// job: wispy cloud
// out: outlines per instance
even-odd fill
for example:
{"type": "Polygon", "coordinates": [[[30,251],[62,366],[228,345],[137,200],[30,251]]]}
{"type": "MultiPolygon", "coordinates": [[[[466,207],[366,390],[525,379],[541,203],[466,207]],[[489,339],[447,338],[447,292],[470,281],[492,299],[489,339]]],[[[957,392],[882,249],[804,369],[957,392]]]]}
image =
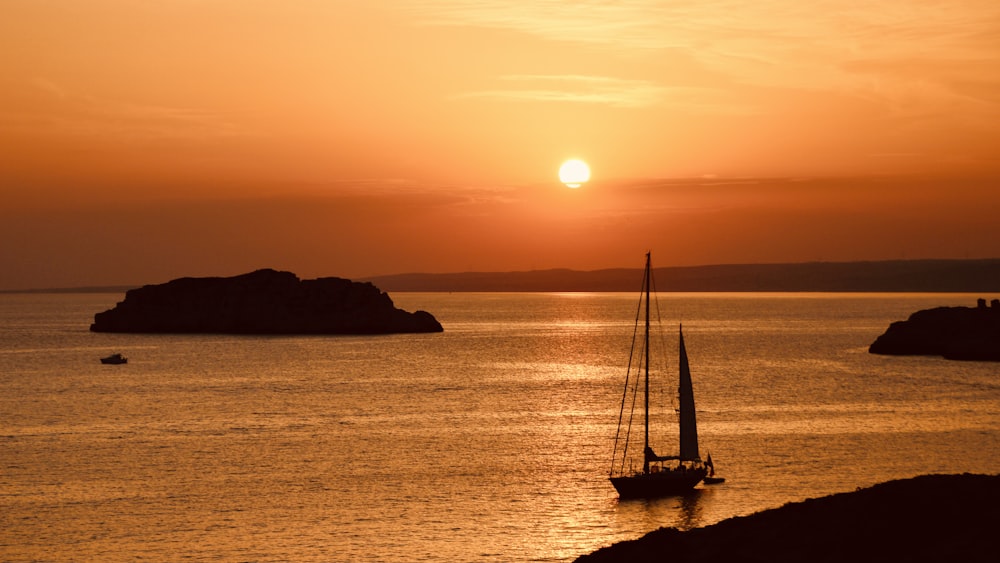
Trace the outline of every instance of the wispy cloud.
{"type": "Polygon", "coordinates": [[[920,81],[938,84],[943,95],[983,98],[984,87],[990,102],[1000,85],[1000,75],[994,72],[984,79],[982,68],[1000,66],[1000,4],[994,0],[915,2],[908,0],[887,0],[877,3],[852,0],[819,0],[811,2],[788,0],[733,1],[583,0],[570,2],[559,0],[402,0],[420,25],[467,26],[511,30],[549,40],[591,44],[625,51],[680,50],[705,67],[736,83],[756,86],[871,91],[871,74],[878,71],[879,89],[908,88],[913,82],[897,73],[900,68],[917,68],[911,63],[914,56],[928,63],[920,81]],[[934,62],[948,63],[948,70],[934,62]]]}
{"type": "Polygon", "coordinates": [[[420,23],[427,25],[463,25],[510,29],[554,40],[596,43],[612,43],[624,46],[642,48],[657,48],[670,46],[671,40],[659,33],[662,29],[657,16],[679,15],[685,9],[667,6],[662,2],[648,0],[611,2],[597,0],[570,2],[554,0],[513,1],[509,0],[404,0],[420,23]]]}
{"type": "Polygon", "coordinates": [[[502,82],[512,84],[512,87],[463,93],[454,97],[458,99],[478,98],[483,99],[541,102],[564,102],[602,104],[618,107],[639,107],[652,105],[662,98],[666,89],[649,82],[641,80],[629,80],[610,77],[571,75],[507,75],[499,78],[502,82]]]}
{"type": "Polygon", "coordinates": [[[24,130],[42,134],[50,130],[71,136],[154,140],[159,139],[174,139],[245,136],[246,132],[240,129],[226,116],[213,111],[191,108],[166,106],[129,101],[100,98],[75,93],[48,79],[35,78],[19,82],[6,82],[0,100],[5,100],[4,109],[0,110],[0,125],[7,128],[24,130]]]}
{"type": "Polygon", "coordinates": [[[759,109],[747,103],[735,100],[725,92],[716,88],[685,86],[662,86],[650,81],[598,76],[566,75],[507,75],[497,79],[510,87],[473,91],[455,95],[452,99],[477,99],[514,102],[565,103],[594,104],[626,109],[661,105],[690,114],[703,114],[741,116],[756,114],[759,109]]]}

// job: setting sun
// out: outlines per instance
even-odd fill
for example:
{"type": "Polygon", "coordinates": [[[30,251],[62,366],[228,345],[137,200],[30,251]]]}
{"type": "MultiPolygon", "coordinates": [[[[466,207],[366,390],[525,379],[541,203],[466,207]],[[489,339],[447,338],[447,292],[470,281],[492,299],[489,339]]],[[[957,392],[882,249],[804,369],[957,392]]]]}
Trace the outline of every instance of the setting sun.
{"type": "Polygon", "coordinates": [[[576,159],[572,159],[563,163],[559,171],[559,178],[562,183],[571,188],[577,188],[590,179],[590,168],[584,161],[576,159]]]}
{"type": "Polygon", "coordinates": [[[666,248],[662,266],[830,261],[1000,257],[1000,126],[998,2],[916,2],[839,3],[836,17],[789,0],[727,4],[674,0],[668,14],[658,2],[540,2],[415,1],[351,2],[236,2],[0,1],[0,290],[143,284],[180,277],[221,276],[275,267],[308,279],[329,276],[356,278],[403,272],[517,271],[561,267],[584,270],[626,267],[634,249],[666,248]],[[697,232],[698,246],[670,243],[697,232]]]}

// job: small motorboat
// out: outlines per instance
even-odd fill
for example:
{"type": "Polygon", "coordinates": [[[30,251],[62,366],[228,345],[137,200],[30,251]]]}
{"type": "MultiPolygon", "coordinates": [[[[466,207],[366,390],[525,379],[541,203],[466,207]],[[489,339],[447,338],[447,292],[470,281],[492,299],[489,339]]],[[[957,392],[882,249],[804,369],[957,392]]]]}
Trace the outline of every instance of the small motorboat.
{"type": "Polygon", "coordinates": [[[101,358],[100,360],[102,364],[126,364],[128,360],[127,357],[120,353],[115,353],[109,356],[101,358]]]}

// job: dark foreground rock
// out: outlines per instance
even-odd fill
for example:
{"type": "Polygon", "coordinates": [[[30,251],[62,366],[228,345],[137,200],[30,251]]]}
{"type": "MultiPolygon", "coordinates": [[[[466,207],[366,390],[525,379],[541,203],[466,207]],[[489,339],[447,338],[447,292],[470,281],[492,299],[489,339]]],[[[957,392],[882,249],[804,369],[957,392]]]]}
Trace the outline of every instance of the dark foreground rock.
{"type": "Polygon", "coordinates": [[[979,300],[979,307],[942,307],[919,311],[913,314],[905,321],[894,322],[869,348],[869,353],[892,355],[923,355],[942,356],[948,359],[980,361],[1000,361],[1000,303],[995,299],[988,308],[984,300],[979,300]]]}
{"type": "Polygon", "coordinates": [[[791,504],[749,516],[729,519],[714,525],[682,532],[672,528],[662,528],[636,540],[619,543],[576,559],[582,563],[626,562],[635,563],[670,561],[675,563],[792,562],[936,562],[991,562],[999,560],[1000,540],[996,527],[1000,519],[1000,476],[965,475],[931,475],[883,483],[870,488],[791,504]]]}
{"type": "Polygon", "coordinates": [[[396,308],[389,296],[370,283],[361,283],[334,277],[302,281],[292,273],[265,269],[229,278],[182,278],[158,285],[150,285],[127,291],[125,299],[110,310],[96,314],[90,330],[96,332],[161,333],[288,334],[372,334],[442,332],[441,324],[429,313],[421,311],[412,313],[396,308]]]}

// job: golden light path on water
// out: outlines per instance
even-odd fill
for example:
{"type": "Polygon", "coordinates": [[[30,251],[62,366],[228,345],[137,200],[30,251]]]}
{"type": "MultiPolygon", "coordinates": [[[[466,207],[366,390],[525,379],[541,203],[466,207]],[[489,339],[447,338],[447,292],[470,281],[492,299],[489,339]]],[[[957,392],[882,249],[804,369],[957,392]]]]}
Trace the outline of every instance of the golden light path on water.
{"type": "Polygon", "coordinates": [[[5,533],[4,557],[13,560],[189,559],[331,561],[568,561],[612,542],[632,539],[661,526],[701,526],[790,502],[929,472],[993,472],[1000,464],[1000,388],[993,365],[928,358],[894,358],[869,355],[866,346],[891,323],[927,306],[975,303],[971,295],[673,295],[661,301],[668,334],[652,348],[668,365],[653,372],[653,448],[670,452],[675,442],[674,382],[660,380],[676,371],[676,323],[683,321],[695,390],[701,450],[710,453],[727,483],[700,489],[690,496],[643,503],[619,502],[607,480],[635,315],[635,296],[628,294],[403,294],[391,295],[402,309],[432,311],[446,328],[443,334],[376,337],[255,337],[97,334],[86,331],[86,322],[121,296],[0,296],[0,405],[5,418],[0,443],[0,527],[5,533]],[[102,366],[97,360],[113,349],[131,357],[126,366],[102,366]]]}

